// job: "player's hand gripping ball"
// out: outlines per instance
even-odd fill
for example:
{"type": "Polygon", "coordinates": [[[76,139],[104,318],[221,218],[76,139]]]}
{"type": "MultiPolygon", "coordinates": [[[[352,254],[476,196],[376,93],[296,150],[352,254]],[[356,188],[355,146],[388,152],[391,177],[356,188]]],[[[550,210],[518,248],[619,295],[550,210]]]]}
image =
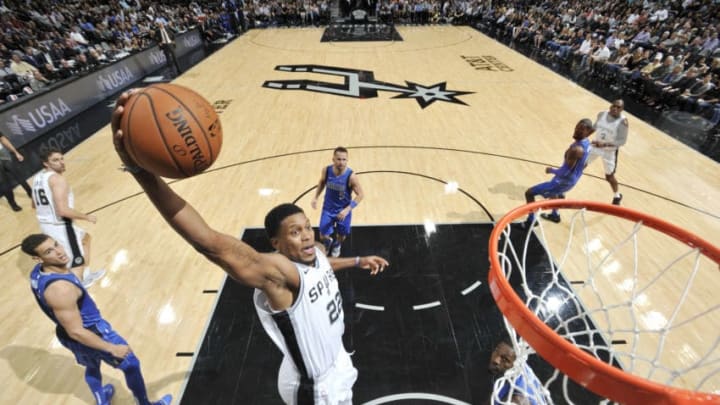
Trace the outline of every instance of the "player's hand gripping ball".
{"type": "Polygon", "coordinates": [[[125,150],[139,166],[157,175],[170,178],[187,178],[202,172],[211,166],[219,154],[222,144],[222,127],[218,116],[211,104],[203,97],[189,88],[173,84],[155,84],[135,92],[125,105],[120,127],[122,131],[125,150]]]}

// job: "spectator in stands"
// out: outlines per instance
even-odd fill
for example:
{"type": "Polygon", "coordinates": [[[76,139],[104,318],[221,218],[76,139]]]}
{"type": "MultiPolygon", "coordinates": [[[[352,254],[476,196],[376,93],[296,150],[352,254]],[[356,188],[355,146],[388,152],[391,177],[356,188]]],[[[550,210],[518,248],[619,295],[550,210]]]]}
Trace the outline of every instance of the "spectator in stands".
{"type": "Polygon", "coordinates": [[[709,56],[717,49],[720,44],[720,40],[718,37],[718,33],[711,27],[706,30],[707,34],[705,40],[699,53],[704,56],[709,56]]]}
{"type": "Polygon", "coordinates": [[[650,46],[650,40],[651,36],[649,32],[647,31],[645,27],[643,27],[638,33],[638,34],[634,36],[631,42],[635,45],[643,46],[644,47],[648,47],[649,44],[650,46]]]}
{"type": "Polygon", "coordinates": [[[22,53],[18,51],[13,53],[10,69],[19,77],[29,84],[32,89],[36,91],[42,87],[46,86],[50,81],[42,75],[39,70],[35,68],[27,62],[26,62],[21,59],[22,53]]]}
{"type": "Polygon", "coordinates": [[[682,94],[696,83],[701,72],[695,67],[691,67],[681,78],[670,85],[662,89],[663,95],[663,101],[665,105],[672,106],[677,106],[679,95],[682,94]]]}
{"type": "Polygon", "coordinates": [[[176,75],[180,75],[182,72],[177,61],[175,54],[175,34],[171,28],[159,21],[156,24],[156,30],[153,37],[163,51],[166,57],[168,67],[172,68],[174,67],[176,71],[176,75]]]}
{"type": "Polygon", "coordinates": [[[694,112],[701,112],[705,109],[708,108],[710,103],[704,100],[703,97],[706,93],[715,88],[715,84],[712,81],[712,74],[705,74],[702,79],[694,84],[682,93],[679,97],[681,104],[681,109],[685,111],[694,112]]]}
{"type": "Polygon", "coordinates": [[[606,42],[600,37],[596,43],[596,49],[588,59],[588,67],[592,73],[598,66],[607,62],[611,55],[611,52],[606,42]]]}
{"type": "Polygon", "coordinates": [[[75,26],[69,34],[69,38],[79,45],[84,47],[85,46],[89,45],[89,43],[81,31],[81,29],[79,26],[75,26]]]}

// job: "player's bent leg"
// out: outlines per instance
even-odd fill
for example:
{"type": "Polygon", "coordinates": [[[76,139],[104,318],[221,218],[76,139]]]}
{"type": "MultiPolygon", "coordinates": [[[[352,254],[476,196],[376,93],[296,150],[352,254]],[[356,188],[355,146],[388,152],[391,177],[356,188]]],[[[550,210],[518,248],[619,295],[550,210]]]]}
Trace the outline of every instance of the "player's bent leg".
{"type": "MultiPolygon", "coordinates": [[[[91,242],[92,238],[91,238],[90,234],[86,233],[87,232],[82,231],[81,242],[82,250],[82,254],[86,265],[89,265],[90,261],[90,250],[91,242]]],[[[80,231],[77,230],[78,228],[76,227],[76,233],[80,234],[80,231]]]]}
{"type": "Polygon", "coordinates": [[[342,221],[338,221],[336,224],[337,241],[333,245],[331,251],[331,257],[339,257],[341,253],[341,248],[342,244],[347,237],[350,233],[351,229],[352,214],[350,212],[342,221]]]}
{"type": "Polygon", "coordinates": [[[617,151],[607,152],[603,160],[605,167],[606,178],[614,194],[612,204],[616,205],[620,205],[622,199],[622,195],[619,191],[618,183],[614,175],[617,167],[617,158],[618,152],[617,151]]]}
{"type": "Polygon", "coordinates": [[[105,405],[109,403],[109,401],[106,397],[102,383],[102,377],[100,369],[100,361],[98,357],[92,361],[87,362],[85,366],[86,368],[84,377],[86,382],[92,393],[95,400],[98,405],[105,405]]]}
{"type": "Polygon", "coordinates": [[[145,382],[141,370],[139,359],[131,351],[116,368],[120,369],[123,373],[128,387],[131,391],[138,404],[145,405],[150,405],[151,403],[148,398],[145,382]]]}
{"type": "MultiPolygon", "coordinates": [[[[115,368],[120,369],[123,373],[128,387],[139,405],[165,404],[169,404],[172,397],[168,395],[165,396],[158,402],[151,403],[148,398],[145,382],[142,375],[140,362],[133,352],[128,353],[124,359],[118,359],[105,352],[101,352],[103,356],[102,360],[115,368]]],[[[105,341],[115,344],[124,345],[128,344],[125,339],[114,331],[109,323],[103,320],[97,323],[95,327],[97,331],[105,341]]]]}
{"type": "MultiPolygon", "coordinates": [[[[539,195],[547,198],[547,195],[550,195],[555,186],[555,184],[549,181],[547,182],[539,183],[527,189],[525,193],[527,203],[535,202],[535,196],[539,195]]],[[[538,225],[537,221],[535,221],[535,212],[530,212],[526,220],[520,226],[522,230],[528,231],[533,227],[538,225]]]]}
{"type": "Polygon", "coordinates": [[[613,173],[609,175],[606,175],[606,179],[610,184],[614,194],[612,202],[613,205],[620,205],[623,197],[622,193],[619,193],[619,188],[618,183],[613,173]]]}
{"type": "Polygon", "coordinates": [[[326,252],[330,252],[333,241],[332,235],[334,230],[334,219],[327,211],[323,210],[321,214],[320,222],[318,227],[321,241],[325,246],[326,252]]]}
{"type": "Polygon", "coordinates": [[[82,245],[82,252],[85,267],[83,271],[82,283],[85,288],[88,288],[94,284],[98,280],[102,278],[106,273],[105,269],[99,269],[93,272],[89,267],[90,257],[91,236],[83,230],[75,226],[76,232],[78,235],[82,234],[81,247],[82,245]]]}
{"type": "Polygon", "coordinates": [[[525,191],[525,195],[526,203],[530,203],[535,201],[535,195],[537,195],[533,192],[533,188],[536,186],[534,186],[529,188],[525,191]]]}

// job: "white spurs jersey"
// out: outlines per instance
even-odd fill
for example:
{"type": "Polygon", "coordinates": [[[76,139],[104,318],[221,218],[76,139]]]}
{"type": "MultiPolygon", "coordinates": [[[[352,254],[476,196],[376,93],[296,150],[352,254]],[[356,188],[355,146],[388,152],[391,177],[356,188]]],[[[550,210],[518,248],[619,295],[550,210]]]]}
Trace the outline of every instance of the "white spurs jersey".
{"type": "MultiPolygon", "coordinates": [[[[57,213],[53,198],[53,194],[49,184],[49,178],[57,173],[51,170],[43,170],[34,178],[33,187],[33,198],[36,208],[36,214],[38,221],[42,224],[63,224],[66,222],[57,213]]],[[[68,207],[74,208],[74,195],[71,189],[68,192],[68,207]]]]}
{"type": "Polygon", "coordinates": [[[256,288],[254,295],[254,304],[265,331],[286,357],[292,359],[299,373],[317,380],[323,378],[325,373],[331,369],[339,353],[343,349],[342,336],[344,332],[344,316],[338,282],[326,256],[316,248],[317,259],[314,267],[294,262],[300,276],[300,285],[296,301],[287,310],[279,312],[272,310],[264,293],[256,288]],[[299,360],[295,352],[300,354],[299,360]]]}
{"type": "Polygon", "coordinates": [[[618,118],[612,119],[609,115],[609,111],[603,111],[598,117],[595,127],[596,130],[595,139],[604,142],[616,144],[620,141],[618,134],[620,125],[626,121],[626,117],[621,114],[618,118]]]}

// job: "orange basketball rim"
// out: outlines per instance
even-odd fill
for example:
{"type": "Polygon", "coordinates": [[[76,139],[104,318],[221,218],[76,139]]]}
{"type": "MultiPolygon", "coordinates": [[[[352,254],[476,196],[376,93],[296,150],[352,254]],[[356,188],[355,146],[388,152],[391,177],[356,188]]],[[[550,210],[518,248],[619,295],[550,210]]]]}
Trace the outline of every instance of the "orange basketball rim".
{"type": "Polygon", "coordinates": [[[710,393],[698,392],[669,386],[627,373],[585,352],[556,333],[534,314],[516,293],[503,273],[499,258],[498,247],[502,233],[513,221],[522,219],[531,212],[556,208],[585,209],[619,217],[635,222],[642,221],[643,225],[670,236],[693,248],[698,249],[702,255],[720,265],[720,248],[712,245],[696,235],[665,221],[632,209],[590,201],[556,200],[545,200],[524,205],[514,209],[498,221],[491,234],[489,244],[489,256],[491,268],[489,272],[489,283],[491,292],[499,308],[518,333],[542,358],[567,375],[573,380],[590,390],[609,399],[625,404],[653,405],[664,404],[720,404],[720,396],[710,393]]]}

